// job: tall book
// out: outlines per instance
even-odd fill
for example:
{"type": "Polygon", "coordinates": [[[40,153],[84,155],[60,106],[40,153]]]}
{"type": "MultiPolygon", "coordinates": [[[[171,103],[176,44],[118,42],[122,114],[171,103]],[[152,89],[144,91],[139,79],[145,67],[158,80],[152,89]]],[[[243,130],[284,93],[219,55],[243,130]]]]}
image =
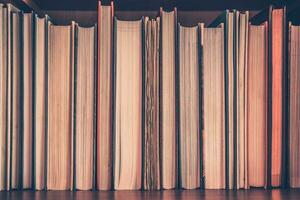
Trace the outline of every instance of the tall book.
{"type": "Polygon", "coordinates": [[[236,130],[237,128],[236,137],[236,174],[237,178],[236,183],[236,188],[248,188],[248,184],[247,173],[248,170],[247,165],[247,132],[246,128],[247,112],[246,108],[247,100],[246,98],[247,94],[247,67],[248,61],[248,37],[249,35],[248,30],[249,12],[240,12],[236,11],[235,22],[236,20],[236,80],[236,117],[236,130]]]}
{"type": "Polygon", "coordinates": [[[22,23],[23,30],[22,31],[22,42],[23,50],[22,59],[23,68],[22,72],[23,72],[21,80],[22,80],[23,98],[23,103],[22,107],[23,111],[22,116],[23,129],[22,135],[23,133],[22,144],[22,188],[27,189],[31,188],[33,183],[32,179],[33,159],[33,102],[33,64],[34,54],[33,50],[34,44],[33,46],[34,37],[33,39],[34,34],[33,29],[34,17],[33,13],[24,13],[22,23]]]}
{"type": "Polygon", "coordinates": [[[178,154],[177,139],[178,135],[177,128],[177,119],[176,102],[177,104],[176,95],[176,56],[176,40],[177,12],[176,8],[170,12],[163,11],[161,7],[160,13],[161,19],[161,66],[160,73],[161,71],[160,80],[161,80],[160,93],[161,98],[160,102],[161,110],[160,109],[161,116],[160,120],[161,146],[161,151],[162,189],[172,189],[176,187],[178,182],[178,177],[177,179],[178,171],[178,160],[177,156],[178,154]]]}
{"type": "Polygon", "coordinates": [[[248,185],[251,187],[265,187],[267,183],[266,181],[267,173],[266,175],[267,165],[267,147],[268,143],[267,138],[267,90],[268,92],[267,83],[268,79],[267,75],[268,65],[268,30],[267,23],[260,25],[249,25],[249,46],[247,74],[247,102],[246,106],[247,110],[247,157],[248,171],[247,175],[248,185]]]}
{"type": "Polygon", "coordinates": [[[159,86],[160,82],[159,78],[160,74],[159,68],[160,64],[159,56],[160,48],[160,18],[158,17],[155,19],[150,19],[146,16],[144,26],[144,32],[145,38],[144,47],[145,68],[144,93],[145,98],[144,125],[145,123],[144,148],[143,164],[144,170],[143,178],[144,182],[143,184],[145,190],[151,190],[160,189],[161,185],[160,176],[160,131],[159,127],[160,113],[159,99],[160,101],[159,92],[159,86]]]}
{"type": "Polygon", "coordinates": [[[224,27],[221,23],[219,27],[211,28],[204,28],[204,24],[200,24],[201,43],[202,53],[202,90],[203,100],[202,104],[203,110],[203,161],[204,186],[208,189],[223,189],[226,187],[225,164],[225,98],[225,93],[224,86],[225,88],[224,73],[224,27]]]}
{"type": "Polygon", "coordinates": [[[300,131],[299,127],[300,115],[300,95],[299,91],[300,87],[300,76],[299,78],[300,70],[300,26],[295,26],[290,23],[289,28],[289,88],[289,145],[288,149],[289,155],[289,186],[293,188],[300,188],[300,171],[299,167],[300,157],[300,147],[299,149],[300,141],[300,131]]]}
{"type": "Polygon", "coordinates": [[[283,148],[284,138],[286,134],[285,126],[284,122],[285,110],[285,87],[284,83],[285,79],[285,62],[284,58],[285,33],[285,9],[281,8],[275,9],[271,7],[270,12],[270,41],[271,45],[270,54],[270,77],[271,97],[270,95],[271,101],[271,109],[269,112],[270,118],[270,127],[269,134],[271,134],[271,173],[271,186],[276,187],[281,186],[282,182],[283,163],[283,148]]]}
{"type": "Polygon", "coordinates": [[[48,110],[47,124],[47,189],[52,190],[68,190],[73,188],[73,133],[72,129],[73,121],[72,123],[73,109],[73,89],[74,61],[74,31],[75,25],[73,22],[72,25],[64,26],[49,24],[48,31],[48,78],[47,82],[48,96],[47,112],[48,110]]]}
{"type": "Polygon", "coordinates": [[[143,132],[142,127],[143,121],[142,112],[143,108],[142,93],[143,52],[143,40],[142,36],[143,22],[142,20],[134,21],[122,21],[115,19],[115,41],[114,45],[115,53],[115,71],[115,75],[114,116],[114,189],[119,190],[136,190],[141,189],[142,181],[142,136],[143,132]]]}
{"type": "Polygon", "coordinates": [[[0,73],[0,90],[1,94],[0,103],[0,146],[1,150],[0,167],[0,190],[9,190],[13,187],[16,188],[20,186],[18,180],[17,180],[20,175],[20,168],[18,156],[20,155],[19,149],[20,141],[20,130],[21,126],[20,121],[20,112],[21,108],[19,107],[21,98],[20,93],[21,86],[18,83],[19,79],[15,79],[20,75],[20,64],[21,60],[20,55],[21,54],[20,47],[20,13],[19,9],[8,3],[5,6],[1,3],[0,10],[0,14],[2,27],[0,32],[1,46],[0,54],[1,52],[0,73]],[[12,94],[13,90],[13,84],[15,87],[14,94],[12,94]],[[13,110],[16,114],[13,115],[13,110]],[[14,67],[15,71],[12,71],[14,67]],[[12,167],[14,163],[14,169],[12,167]]]}
{"type": "Polygon", "coordinates": [[[112,108],[113,96],[113,64],[113,14],[113,0],[110,6],[102,5],[99,0],[98,11],[98,87],[97,100],[98,104],[97,113],[98,118],[97,121],[97,177],[96,179],[97,189],[102,190],[110,190],[112,187],[112,173],[113,169],[112,162],[113,157],[112,144],[112,126],[113,112],[112,108]]]}
{"type": "Polygon", "coordinates": [[[200,102],[200,79],[201,75],[200,71],[199,44],[199,26],[191,27],[185,27],[178,24],[179,44],[179,96],[179,137],[180,143],[179,150],[179,164],[181,183],[181,187],[187,189],[194,189],[200,187],[200,177],[201,179],[200,162],[201,158],[200,153],[200,142],[201,138],[200,121],[201,116],[200,111],[201,111],[200,102]]]}
{"type": "Polygon", "coordinates": [[[2,4],[0,4],[0,28],[1,26],[0,35],[0,90],[0,97],[1,95],[0,102],[0,191],[2,191],[6,189],[7,166],[7,133],[6,131],[8,126],[6,116],[8,91],[7,88],[7,74],[8,70],[7,59],[8,61],[7,54],[8,56],[7,47],[8,40],[7,25],[7,8],[2,4]]]}
{"type": "Polygon", "coordinates": [[[236,16],[238,12],[234,11],[227,10],[217,18],[210,26],[212,27],[216,27],[223,23],[224,25],[224,47],[225,55],[224,59],[225,63],[225,88],[224,86],[225,94],[225,117],[226,149],[226,188],[231,189],[236,188],[237,176],[236,177],[237,172],[236,168],[237,154],[236,148],[237,142],[236,138],[237,134],[236,111],[237,106],[236,97],[236,83],[237,79],[236,75],[237,63],[236,44],[237,40],[236,21],[237,23],[236,16]]]}
{"type": "Polygon", "coordinates": [[[11,57],[12,59],[10,64],[11,70],[11,106],[10,110],[11,124],[11,129],[10,127],[11,134],[8,134],[8,137],[11,137],[11,148],[10,146],[11,154],[11,172],[11,180],[10,185],[11,189],[18,189],[21,187],[22,165],[22,119],[22,100],[21,102],[22,94],[22,85],[21,81],[22,71],[21,65],[22,61],[21,49],[22,48],[21,43],[21,13],[13,12],[11,15],[11,57]]]}
{"type": "Polygon", "coordinates": [[[33,99],[34,103],[33,108],[33,124],[34,138],[33,142],[34,154],[33,170],[34,176],[34,189],[39,190],[45,189],[46,185],[45,179],[46,175],[46,161],[47,155],[46,140],[46,136],[47,110],[47,69],[48,61],[47,63],[48,53],[48,25],[49,21],[47,16],[40,18],[35,14],[35,27],[34,50],[34,68],[33,72],[34,76],[33,81],[34,81],[33,88],[33,99]]]}
{"type": "Polygon", "coordinates": [[[81,190],[89,190],[93,188],[94,160],[94,156],[93,152],[94,150],[95,116],[95,56],[96,58],[95,49],[95,38],[96,36],[95,27],[84,28],[78,26],[76,29],[76,34],[75,59],[75,95],[75,116],[74,132],[75,138],[75,188],[81,190]]]}

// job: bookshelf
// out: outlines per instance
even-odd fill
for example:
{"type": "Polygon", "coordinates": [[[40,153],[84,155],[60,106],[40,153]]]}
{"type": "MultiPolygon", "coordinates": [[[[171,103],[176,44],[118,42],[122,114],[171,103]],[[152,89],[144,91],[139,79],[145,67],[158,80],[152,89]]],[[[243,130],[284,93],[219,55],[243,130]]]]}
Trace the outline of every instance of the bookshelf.
{"type": "MultiPolygon", "coordinates": [[[[272,0],[211,0],[207,1],[203,0],[176,0],[172,1],[160,0],[154,0],[150,1],[144,0],[120,0],[115,2],[116,16],[120,19],[129,20],[138,19],[145,15],[153,18],[159,14],[159,7],[163,6],[164,8],[169,9],[175,6],[178,8],[178,21],[185,26],[191,26],[195,25],[199,22],[203,22],[209,24],[226,9],[249,10],[250,19],[255,16],[260,17],[264,17],[268,6],[272,3],[280,5],[287,5],[287,16],[289,20],[296,24],[300,23],[300,1],[294,0],[270,1],[272,0]]],[[[42,198],[54,198],[69,199],[74,198],[85,199],[102,198],[106,199],[115,198],[122,198],[126,196],[128,199],[159,198],[173,198],[177,197],[184,198],[197,198],[201,197],[208,198],[219,198],[238,197],[253,196],[258,199],[263,199],[272,197],[285,198],[296,198],[300,196],[300,190],[273,190],[271,191],[258,189],[249,191],[232,191],[228,192],[223,190],[217,192],[200,190],[196,191],[185,191],[179,190],[175,191],[153,192],[103,192],[99,193],[83,192],[78,193],[68,192],[35,192],[28,191],[11,193],[1,192],[0,199],[10,198],[15,199],[22,198],[27,199],[31,199],[35,197],[42,198]]],[[[97,23],[97,0],[19,0],[8,0],[0,2],[15,4],[23,10],[27,12],[34,11],[40,15],[48,14],[55,24],[69,24],[73,20],[82,26],[90,26],[97,23]]],[[[110,1],[104,0],[103,3],[110,1]]]]}
{"type": "MultiPolygon", "coordinates": [[[[220,13],[226,9],[248,10],[250,19],[260,13],[260,16],[264,17],[264,10],[266,10],[271,3],[277,5],[287,5],[287,15],[288,19],[297,24],[300,22],[300,16],[299,12],[300,6],[300,1],[296,0],[228,0],[224,1],[214,0],[205,1],[187,0],[184,1],[180,0],[169,1],[163,0],[154,0],[150,1],[142,0],[120,0],[114,2],[115,6],[115,14],[118,18],[126,20],[138,19],[145,15],[153,18],[159,14],[159,9],[162,5],[165,9],[170,9],[176,6],[178,10],[178,20],[182,25],[191,26],[195,25],[199,22],[203,22],[206,24],[210,24],[220,13]]],[[[83,1],[77,0],[73,1],[69,0],[4,0],[1,2],[10,2],[18,6],[25,11],[29,11],[33,10],[41,15],[48,14],[55,23],[62,24],[69,24],[73,20],[84,26],[91,26],[97,22],[97,0],[87,0],[83,1]]],[[[104,3],[108,4],[110,0],[103,0],[104,3]]]]}

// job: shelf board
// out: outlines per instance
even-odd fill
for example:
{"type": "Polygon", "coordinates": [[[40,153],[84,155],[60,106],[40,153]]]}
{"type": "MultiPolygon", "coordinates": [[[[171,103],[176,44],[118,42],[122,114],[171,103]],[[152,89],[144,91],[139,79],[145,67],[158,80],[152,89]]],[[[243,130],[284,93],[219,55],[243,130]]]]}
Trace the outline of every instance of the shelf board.
{"type": "Polygon", "coordinates": [[[0,199],[12,199],[10,200],[19,199],[27,200],[36,199],[59,199],[61,200],[78,199],[90,200],[95,199],[116,199],[114,200],[123,199],[139,200],[148,199],[160,199],[164,200],[173,199],[190,199],[194,200],[199,199],[203,200],[208,199],[217,199],[221,200],[230,199],[245,199],[262,200],[277,199],[275,200],[299,199],[300,195],[300,189],[288,189],[284,190],[276,189],[272,190],[256,189],[251,189],[249,190],[175,190],[153,191],[103,191],[99,192],[85,191],[74,192],[68,191],[44,191],[36,192],[27,190],[23,191],[4,192],[0,192],[0,199]]]}

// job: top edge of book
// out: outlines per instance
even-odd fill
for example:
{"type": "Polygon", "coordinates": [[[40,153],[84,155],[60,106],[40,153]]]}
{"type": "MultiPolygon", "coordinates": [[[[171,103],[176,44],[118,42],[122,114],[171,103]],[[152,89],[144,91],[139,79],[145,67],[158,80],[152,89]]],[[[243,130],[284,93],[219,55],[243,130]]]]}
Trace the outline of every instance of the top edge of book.
{"type": "Polygon", "coordinates": [[[113,7],[114,3],[112,0],[110,3],[111,4],[103,4],[103,2],[102,1],[98,1],[98,6],[103,7],[113,7]]]}
{"type": "Polygon", "coordinates": [[[177,13],[177,8],[175,7],[174,6],[173,10],[164,10],[164,8],[162,7],[160,7],[160,13],[163,14],[170,14],[177,13]]]}
{"type": "Polygon", "coordinates": [[[179,23],[178,24],[179,28],[185,30],[189,30],[198,29],[199,28],[199,24],[192,26],[186,26],[179,23]]]}
{"type": "Polygon", "coordinates": [[[11,11],[9,12],[13,12],[17,13],[21,12],[21,10],[12,4],[11,3],[7,3],[4,5],[2,6],[5,7],[11,11]]]}
{"type": "MultiPolygon", "coordinates": [[[[209,24],[209,27],[216,27],[220,25],[222,23],[227,23],[228,19],[228,16],[232,14],[234,15],[240,12],[240,11],[235,10],[237,9],[233,9],[231,10],[227,9],[224,11],[209,24]]],[[[244,11],[247,12],[249,11],[244,11]]]]}
{"type": "Polygon", "coordinates": [[[133,20],[122,20],[117,18],[117,16],[114,17],[114,18],[116,22],[122,22],[135,23],[144,21],[144,18],[146,17],[141,17],[141,19],[133,20]]]}

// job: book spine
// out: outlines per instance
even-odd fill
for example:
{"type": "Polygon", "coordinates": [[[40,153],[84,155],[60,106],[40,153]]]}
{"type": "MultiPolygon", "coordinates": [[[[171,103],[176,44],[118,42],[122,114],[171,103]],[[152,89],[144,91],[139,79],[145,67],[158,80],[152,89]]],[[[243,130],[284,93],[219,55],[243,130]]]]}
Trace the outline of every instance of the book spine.
{"type": "Polygon", "coordinates": [[[73,88],[72,93],[73,93],[72,98],[73,99],[72,120],[73,125],[72,126],[73,131],[72,132],[72,137],[73,135],[72,141],[73,147],[71,151],[73,154],[72,158],[73,160],[71,166],[73,169],[73,173],[70,175],[74,177],[72,178],[71,179],[71,190],[72,190],[76,191],[77,187],[76,180],[76,149],[77,151],[76,144],[76,126],[77,120],[76,122],[76,117],[77,91],[77,69],[78,49],[78,25],[73,23],[72,24],[72,33],[71,38],[73,38],[72,44],[73,46],[73,62],[72,69],[73,67],[72,74],[73,81],[72,82],[73,88]],[[73,182],[72,184],[72,180],[73,178],[73,182]],[[73,183],[73,188],[72,186],[73,183]]]}
{"type": "MultiPolygon", "coordinates": [[[[97,32],[98,36],[97,45],[98,43],[97,54],[98,57],[97,62],[98,66],[97,67],[97,91],[97,105],[96,103],[97,109],[97,122],[98,120],[97,126],[97,130],[100,130],[99,126],[100,128],[101,123],[99,119],[100,117],[100,102],[99,104],[100,99],[99,94],[100,96],[100,81],[101,83],[100,76],[100,59],[101,61],[100,52],[100,45],[101,45],[100,41],[101,37],[100,38],[101,30],[101,16],[100,18],[101,13],[101,9],[102,5],[101,6],[101,1],[98,1],[98,20],[97,18],[98,23],[97,32]]],[[[96,138],[96,152],[94,153],[96,158],[96,171],[95,169],[96,175],[95,174],[96,179],[96,183],[97,189],[100,189],[100,165],[101,167],[100,158],[100,136],[101,132],[99,131],[97,131],[96,138]]]]}
{"type": "Polygon", "coordinates": [[[282,109],[282,141],[282,149],[281,172],[282,188],[287,188],[288,186],[289,179],[288,172],[289,166],[288,151],[289,143],[288,145],[289,137],[288,118],[289,106],[287,106],[289,101],[289,97],[288,70],[288,50],[287,46],[288,42],[288,25],[286,17],[286,6],[284,6],[283,11],[283,26],[282,24],[283,30],[283,52],[282,50],[283,66],[282,79],[283,81],[282,86],[283,90],[282,109]]]}
{"type": "Polygon", "coordinates": [[[94,94],[93,111],[94,109],[93,118],[93,161],[92,168],[93,173],[92,180],[92,190],[95,191],[97,187],[97,142],[97,105],[98,89],[97,85],[98,75],[97,77],[98,71],[98,45],[96,45],[98,41],[98,27],[96,23],[94,26],[94,71],[94,84],[93,88],[94,94]]]}
{"type": "Polygon", "coordinates": [[[205,184],[203,173],[204,175],[203,162],[203,155],[204,157],[203,150],[203,92],[202,94],[203,88],[203,48],[202,43],[203,45],[202,38],[203,24],[198,24],[198,53],[199,73],[199,98],[199,131],[200,137],[199,135],[200,140],[199,142],[200,148],[199,146],[200,152],[199,151],[200,156],[200,160],[199,158],[200,164],[199,162],[200,178],[200,188],[203,189],[205,188],[204,182],[205,184]]]}
{"type": "Polygon", "coordinates": [[[74,21],[72,21],[71,26],[71,34],[70,39],[71,37],[71,57],[70,55],[71,61],[70,59],[71,67],[71,102],[72,100],[71,107],[71,158],[70,185],[70,191],[75,190],[76,183],[75,180],[75,173],[76,169],[75,166],[76,160],[75,162],[76,152],[76,144],[75,146],[76,138],[75,132],[76,122],[76,111],[75,107],[76,103],[76,61],[77,41],[77,23],[76,25],[74,21]]]}
{"type": "MultiPolygon", "coordinates": [[[[179,108],[179,83],[179,41],[178,21],[178,16],[177,9],[175,6],[174,11],[175,18],[174,16],[175,30],[175,56],[175,119],[176,143],[176,147],[175,147],[177,155],[179,155],[180,150],[179,147],[179,136],[180,138],[179,129],[180,131],[179,122],[180,111],[179,108]]],[[[175,181],[176,179],[175,187],[180,188],[181,186],[181,177],[179,176],[179,172],[180,160],[178,156],[176,156],[176,165],[178,166],[175,166],[176,172],[175,171],[176,177],[175,181]]]]}
{"type": "MultiPolygon", "coordinates": [[[[112,36],[111,41],[111,53],[112,51],[111,59],[112,63],[111,64],[111,85],[110,100],[111,113],[110,117],[111,125],[111,140],[112,140],[110,149],[112,150],[111,163],[111,168],[112,168],[110,176],[111,180],[114,180],[114,170],[113,172],[114,166],[114,142],[114,138],[115,122],[114,124],[115,116],[115,94],[116,90],[115,85],[115,78],[116,73],[115,69],[116,57],[116,51],[115,47],[116,41],[116,19],[114,15],[114,3],[115,2],[111,1],[111,27],[111,32],[112,36]]],[[[114,188],[114,181],[111,181],[111,183],[109,187],[110,189],[114,188]]]]}
{"type": "Polygon", "coordinates": [[[45,80],[45,95],[46,93],[45,100],[45,157],[44,174],[45,172],[44,187],[46,191],[48,188],[48,167],[49,149],[48,140],[49,142],[48,125],[49,121],[48,120],[48,112],[49,108],[48,101],[48,95],[49,97],[48,91],[49,81],[48,83],[49,59],[48,60],[49,54],[48,50],[49,46],[49,33],[51,25],[51,21],[46,16],[45,25],[45,39],[46,39],[45,43],[46,47],[45,56],[45,80]]]}
{"type": "Polygon", "coordinates": [[[162,165],[162,126],[162,119],[161,121],[162,115],[162,106],[163,108],[162,101],[162,83],[163,85],[162,76],[162,53],[163,55],[162,48],[162,26],[163,22],[162,11],[163,13],[162,7],[160,7],[159,14],[160,18],[159,31],[160,38],[159,36],[159,50],[160,48],[159,57],[159,64],[158,68],[159,74],[158,80],[159,78],[159,134],[160,132],[159,139],[159,154],[160,170],[159,174],[160,178],[160,186],[158,187],[162,188],[163,187],[162,182],[162,170],[163,172],[162,165]]]}
{"type": "MultiPolygon", "coordinates": [[[[145,143],[144,145],[145,137],[145,84],[145,64],[146,66],[145,59],[145,29],[145,23],[146,25],[145,19],[146,18],[142,17],[141,27],[142,39],[142,67],[141,73],[142,72],[141,76],[142,78],[142,108],[141,123],[142,131],[141,129],[142,138],[141,136],[142,142],[141,146],[142,150],[142,158],[145,158],[145,143]]],[[[145,165],[142,159],[141,166],[142,167],[141,176],[142,190],[144,190],[144,177],[145,165]]]]}
{"type": "Polygon", "coordinates": [[[267,71],[268,76],[267,78],[268,82],[267,91],[268,91],[267,96],[267,167],[266,171],[267,169],[266,175],[267,173],[266,184],[266,188],[271,188],[271,181],[272,157],[272,45],[270,41],[272,41],[272,11],[273,9],[272,4],[269,8],[268,26],[267,30],[268,36],[267,40],[268,40],[268,68],[268,73],[267,71]]]}
{"type": "Polygon", "coordinates": [[[32,81],[33,87],[32,92],[33,96],[32,101],[32,111],[33,115],[32,122],[32,142],[33,140],[32,149],[32,156],[33,160],[32,165],[32,186],[35,191],[37,187],[36,180],[37,176],[36,175],[36,166],[37,164],[36,159],[37,161],[36,154],[36,129],[35,123],[36,119],[36,88],[35,86],[37,85],[36,76],[37,78],[36,69],[37,65],[36,58],[36,54],[37,50],[36,45],[37,25],[37,21],[38,15],[36,14],[34,14],[33,21],[33,52],[32,56],[33,56],[32,60],[33,70],[32,72],[33,76],[33,83],[32,81]]]}
{"type": "Polygon", "coordinates": [[[112,64],[113,68],[112,79],[113,97],[112,95],[113,102],[112,111],[113,109],[112,116],[112,125],[113,129],[112,142],[112,151],[113,155],[112,164],[113,169],[112,180],[112,186],[114,190],[115,188],[116,183],[115,180],[116,174],[115,165],[116,151],[115,153],[116,135],[116,128],[115,124],[116,120],[116,82],[117,77],[116,68],[116,62],[117,50],[115,47],[115,46],[117,43],[117,19],[118,18],[114,17],[113,26],[113,62],[112,64]]]}

